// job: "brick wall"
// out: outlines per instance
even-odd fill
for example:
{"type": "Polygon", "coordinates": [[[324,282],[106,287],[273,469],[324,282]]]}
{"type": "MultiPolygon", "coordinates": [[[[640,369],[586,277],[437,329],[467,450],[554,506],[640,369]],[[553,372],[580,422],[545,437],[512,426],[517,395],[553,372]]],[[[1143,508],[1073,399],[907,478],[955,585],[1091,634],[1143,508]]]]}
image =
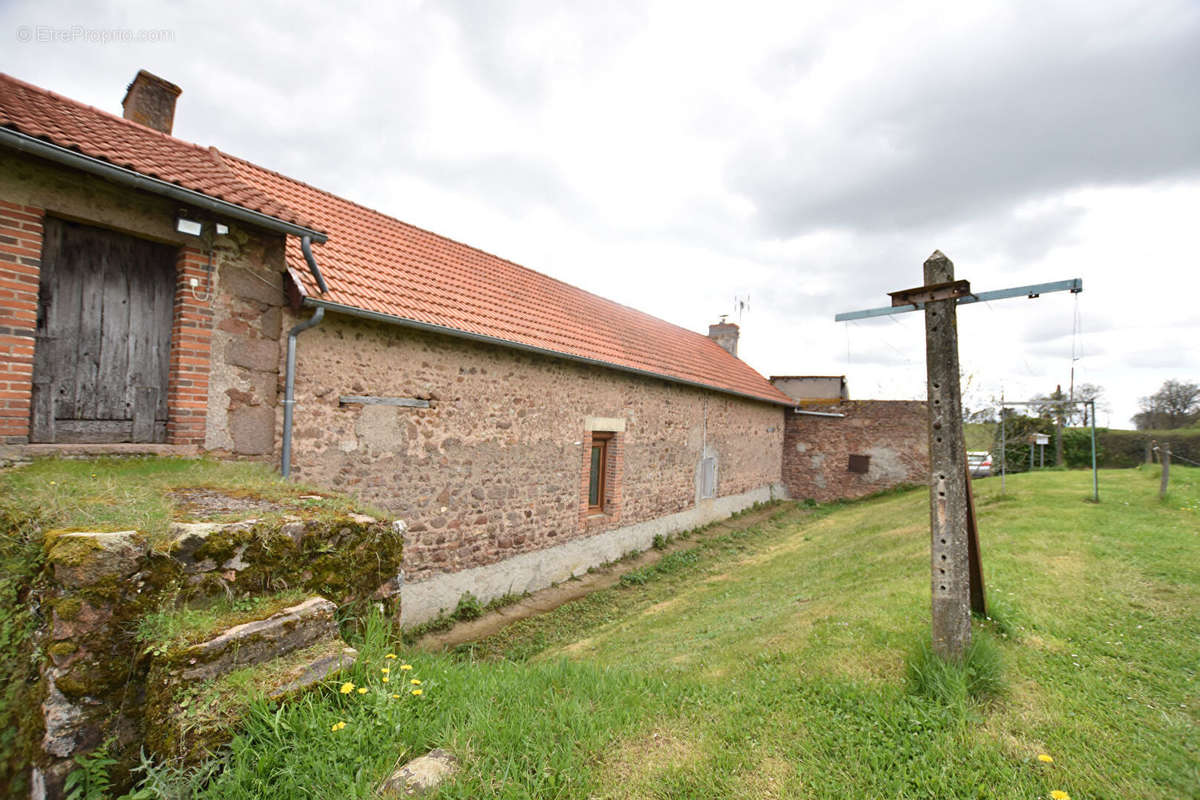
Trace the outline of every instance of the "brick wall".
{"type": "Polygon", "coordinates": [[[42,246],[42,208],[0,200],[0,443],[18,444],[28,441],[32,388],[34,329],[36,324],[39,271],[42,246]]]}
{"type": "Polygon", "coordinates": [[[168,413],[167,434],[169,443],[198,445],[204,442],[207,415],[208,385],[211,357],[212,311],[207,302],[202,302],[193,291],[189,281],[196,279],[201,287],[206,284],[208,259],[205,253],[192,247],[182,247],[177,258],[173,322],[171,335],[170,368],[168,383],[168,413]]]}
{"type": "Polygon", "coordinates": [[[787,412],[783,459],[783,477],[790,496],[795,499],[812,499],[822,502],[859,497],[902,484],[925,484],[928,479],[928,420],[926,403],[917,401],[845,401],[838,404],[820,405],[819,412],[845,414],[844,418],[821,417],[787,412]],[[870,456],[869,469],[865,474],[849,472],[849,458],[852,454],[870,456]]]}
{"type": "Polygon", "coordinates": [[[697,476],[701,454],[715,455],[719,463],[718,497],[736,495],[780,481],[783,408],[574,362],[329,314],[323,323],[298,337],[293,473],[300,479],[349,491],[408,522],[404,573],[409,581],[493,563],[575,539],[692,508],[698,503],[697,476]],[[590,444],[585,421],[588,416],[621,418],[626,429],[616,434],[609,481],[615,488],[619,514],[593,519],[586,516],[586,454],[590,444]],[[338,403],[340,394],[428,398],[429,409],[338,403]]]}
{"type": "Polygon", "coordinates": [[[0,444],[21,444],[29,440],[29,415],[34,377],[34,327],[37,323],[37,274],[42,262],[42,210],[35,206],[0,201],[0,444]]]}

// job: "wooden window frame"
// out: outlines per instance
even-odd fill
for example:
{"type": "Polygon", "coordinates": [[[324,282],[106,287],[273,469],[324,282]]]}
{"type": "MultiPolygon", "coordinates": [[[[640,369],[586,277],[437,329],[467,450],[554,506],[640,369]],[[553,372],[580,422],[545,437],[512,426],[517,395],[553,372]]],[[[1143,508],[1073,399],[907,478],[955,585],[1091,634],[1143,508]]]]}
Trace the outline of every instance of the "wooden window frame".
{"type": "Polygon", "coordinates": [[[609,447],[613,434],[609,432],[593,432],[591,436],[591,448],[589,452],[588,497],[588,514],[605,514],[608,487],[607,474],[609,467],[609,447]],[[594,478],[597,484],[597,505],[591,502],[591,489],[594,478]],[[593,472],[594,462],[590,455],[597,447],[601,450],[598,464],[593,472]]]}

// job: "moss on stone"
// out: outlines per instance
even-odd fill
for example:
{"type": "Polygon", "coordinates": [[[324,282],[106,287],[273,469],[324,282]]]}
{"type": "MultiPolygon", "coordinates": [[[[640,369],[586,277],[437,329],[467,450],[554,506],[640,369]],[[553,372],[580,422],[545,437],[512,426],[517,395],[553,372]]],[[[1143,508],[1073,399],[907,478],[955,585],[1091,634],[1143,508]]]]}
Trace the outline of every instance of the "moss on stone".
{"type": "Polygon", "coordinates": [[[52,607],[56,615],[60,618],[66,620],[74,620],[79,614],[83,605],[82,599],[76,595],[62,597],[57,599],[52,602],[52,607]]]}

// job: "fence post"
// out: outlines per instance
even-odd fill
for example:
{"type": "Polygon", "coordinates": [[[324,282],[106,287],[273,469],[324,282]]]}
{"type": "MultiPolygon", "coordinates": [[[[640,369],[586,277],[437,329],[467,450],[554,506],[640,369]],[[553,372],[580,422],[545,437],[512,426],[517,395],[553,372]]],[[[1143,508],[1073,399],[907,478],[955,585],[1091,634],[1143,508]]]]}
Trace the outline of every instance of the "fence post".
{"type": "Polygon", "coordinates": [[[1160,460],[1162,467],[1160,489],[1160,499],[1165,498],[1168,487],[1171,455],[1170,442],[1168,441],[1163,444],[1160,448],[1160,460]]]}

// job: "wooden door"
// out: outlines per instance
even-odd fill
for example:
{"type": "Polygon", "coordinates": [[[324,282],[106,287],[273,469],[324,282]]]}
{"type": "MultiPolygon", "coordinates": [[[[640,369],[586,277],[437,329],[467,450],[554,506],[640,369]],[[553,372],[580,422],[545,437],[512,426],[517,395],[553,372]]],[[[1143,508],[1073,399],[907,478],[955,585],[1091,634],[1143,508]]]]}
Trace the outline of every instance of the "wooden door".
{"type": "Polygon", "coordinates": [[[47,217],[45,221],[36,335],[31,441],[70,443],[109,442],[162,442],[166,440],[167,392],[176,256],[175,248],[107,230],[47,217]]]}

